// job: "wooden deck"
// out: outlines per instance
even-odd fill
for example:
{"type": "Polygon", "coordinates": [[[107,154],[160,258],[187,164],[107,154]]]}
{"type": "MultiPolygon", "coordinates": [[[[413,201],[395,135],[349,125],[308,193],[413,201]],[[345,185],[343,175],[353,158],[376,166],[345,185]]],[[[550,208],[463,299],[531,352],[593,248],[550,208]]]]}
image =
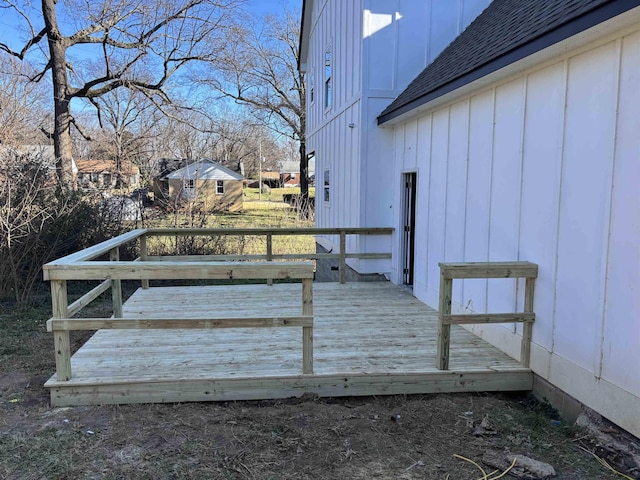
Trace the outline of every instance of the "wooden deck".
{"type": "MultiPolygon", "coordinates": [[[[449,371],[436,369],[437,312],[427,307],[405,290],[386,282],[345,284],[317,283],[313,285],[314,318],[313,339],[313,374],[302,375],[302,333],[300,328],[237,328],[210,330],[99,330],[71,359],[72,379],[59,382],[54,375],[44,386],[50,389],[52,404],[57,406],[120,403],[141,403],[285,398],[311,392],[324,396],[342,396],[450,392],[531,390],[533,373],[518,362],[455,324],[451,328],[449,371]]],[[[300,284],[278,284],[273,286],[261,285],[178,287],[155,287],[137,290],[123,306],[125,318],[224,318],[241,313],[247,317],[300,314],[300,284]]]]}

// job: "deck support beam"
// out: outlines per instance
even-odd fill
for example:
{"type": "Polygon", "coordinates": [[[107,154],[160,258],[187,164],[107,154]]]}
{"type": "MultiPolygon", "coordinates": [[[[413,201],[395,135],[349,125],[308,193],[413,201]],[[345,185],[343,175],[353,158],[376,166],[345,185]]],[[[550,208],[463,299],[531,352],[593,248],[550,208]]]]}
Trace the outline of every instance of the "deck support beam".
{"type": "MultiPolygon", "coordinates": [[[[302,340],[303,346],[303,374],[313,374],[313,327],[304,326],[303,329],[303,336],[302,340]]],[[[302,305],[303,315],[313,317],[313,278],[302,279],[302,305]]]]}
{"type": "Polygon", "coordinates": [[[446,315],[451,314],[452,290],[452,279],[445,276],[444,272],[441,271],[440,280],[440,285],[438,317],[437,360],[437,368],[441,370],[448,370],[449,366],[450,332],[450,325],[444,321],[446,315]]]}
{"type": "MultiPolygon", "coordinates": [[[[530,368],[530,362],[531,347],[533,322],[527,322],[523,324],[523,334],[521,346],[521,363],[523,367],[530,368]]],[[[534,300],[535,278],[526,278],[524,298],[524,312],[527,313],[533,314],[534,310],[534,300]]]]}
{"type": "MultiPolygon", "coordinates": [[[[273,261],[273,237],[272,233],[267,233],[266,238],[266,249],[267,261],[269,262],[273,261]]],[[[274,279],[270,278],[266,280],[268,285],[273,285],[273,280],[274,279]]]]}
{"type": "MultiPolygon", "coordinates": [[[[147,236],[148,235],[144,234],[140,236],[140,261],[144,262],[148,260],[148,253],[147,236]]],[[[146,278],[141,280],[141,288],[145,289],[149,289],[149,280],[150,279],[146,278]]]]}
{"type": "MultiPolygon", "coordinates": [[[[113,309],[113,314],[115,318],[123,318],[123,303],[121,281],[120,279],[112,279],[111,282],[112,297],[113,309]]],[[[110,252],[110,260],[117,262],[119,261],[119,247],[114,247],[110,252]]]]}
{"type": "MultiPolygon", "coordinates": [[[[56,367],[56,377],[58,381],[66,381],[70,380],[72,375],[71,368],[71,359],[70,336],[69,331],[63,330],[53,330],[56,367]]],[[[51,290],[53,314],[53,318],[64,318],[68,317],[67,283],[66,280],[51,280],[51,290]]]]}
{"type": "Polygon", "coordinates": [[[341,230],[340,235],[339,272],[339,280],[341,284],[345,284],[346,280],[346,233],[341,230]]]}

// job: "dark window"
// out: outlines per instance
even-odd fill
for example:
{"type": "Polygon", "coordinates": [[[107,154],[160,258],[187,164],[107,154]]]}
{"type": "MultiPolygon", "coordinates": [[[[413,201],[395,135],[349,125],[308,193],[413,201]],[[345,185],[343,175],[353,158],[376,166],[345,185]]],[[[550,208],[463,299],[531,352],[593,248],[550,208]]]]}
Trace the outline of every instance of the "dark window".
{"type": "Polygon", "coordinates": [[[192,199],[196,197],[195,180],[193,179],[184,179],[183,184],[183,195],[185,198],[192,199]]]}
{"type": "Polygon", "coordinates": [[[330,108],[332,104],[332,54],[330,50],[325,51],[325,62],[324,60],[325,68],[324,93],[325,97],[324,100],[324,104],[325,108],[330,108]]]}
{"type": "Polygon", "coordinates": [[[216,180],[216,194],[220,195],[224,194],[224,181],[222,180],[216,180]]]}
{"type": "Polygon", "coordinates": [[[324,170],[324,200],[325,202],[329,202],[330,198],[330,173],[329,169],[325,169],[327,170],[324,170]]]}

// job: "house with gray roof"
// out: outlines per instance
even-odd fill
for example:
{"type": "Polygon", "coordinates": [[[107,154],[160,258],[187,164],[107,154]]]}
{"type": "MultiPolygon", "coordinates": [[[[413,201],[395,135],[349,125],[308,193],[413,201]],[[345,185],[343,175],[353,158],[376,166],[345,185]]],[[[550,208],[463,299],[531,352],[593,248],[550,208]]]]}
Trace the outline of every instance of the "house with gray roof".
{"type": "MultiPolygon", "coordinates": [[[[314,73],[317,86],[306,87],[320,102],[326,73],[318,68],[324,60],[335,62],[335,51],[350,57],[358,67],[351,79],[337,67],[330,68],[331,105],[317,109],[311,101],[308,116],[311,127],[306,150],[315,152],[319,172],[328,171],[328,205],[317,204],[318,226],[394,226],[393,259],[369,268],[353,263],[349,266],[362,273],[378,271],[397,284],[406,284],[420,300],[437,308],[440,283],[439,262],[531,261],[538,265],[530,365],[535,375],[534,390],[559,406],[584,404],[636,435],[640,435],[640,336],[640,188],[640,61],[640,0],[494,0],[490,2],[423,2],[424,12],[407,12],[405,2],[363,1],[351,18],[352,28],[342,25],[346,15],[329,16],[341,1],[304,2],[301,68],[314,73]],[[446,25],[463,26],[433,58],[423,30],[446,25]],[[467,23],[445,9],[455,10],[472,5],[480,10],[467,23]],[[335,181],[346,172],[359,177],[350,193],[335,181]],[[342,214],[330,209],[351,202],[357,207],[342,214]],[[370,102],[351,92],[354,81],[370,102]],[[389,50],[371,50],[385,40],[389,50]],[[420,52],[413,57],[403,49],[409,47],[420,52]],[[401,85],[407,71],[413,71],[412,78],[401,85]],[[349,54],[352,42],[359,46],[356,54],[349,54]]],[[[464,280],[453,291],[452,312],[477,313],[522,311],[523,284],[498,280],[464,280]]],[[[522,326],[482,325],[468,328],[512,356],[517,356],[523,336],[522,326]]]]}
{"type": "Polygon", "coordinates": [[[191,162],[173,162],[172,165],[182,166],[173,170],[166,168],[161,175],[155,179],[154,188],[156,198],[167,208],[174,210],[189,207],[205,211],[223,210],[228,211],[241,211],[243,207],[243,176],[211,160],[203,159],[191,162]]]}

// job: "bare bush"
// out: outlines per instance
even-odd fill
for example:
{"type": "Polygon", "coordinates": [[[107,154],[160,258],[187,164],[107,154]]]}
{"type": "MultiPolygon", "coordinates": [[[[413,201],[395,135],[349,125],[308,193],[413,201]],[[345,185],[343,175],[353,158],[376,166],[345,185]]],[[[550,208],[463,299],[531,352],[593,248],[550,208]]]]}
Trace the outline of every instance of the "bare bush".
{"type": "Polygon", "coordinates": [[[4,149],[0,154],[0,259],[0,297],[11,297],[18,303],[27,303],[41,281],[43,264],[120,233],[126,228],[120,217],[112,212],[100,212],[96,202],[66,188],[62,188],[56,177],[54,167],[40,156],[25,156],[12,149],[4,149]]]}

